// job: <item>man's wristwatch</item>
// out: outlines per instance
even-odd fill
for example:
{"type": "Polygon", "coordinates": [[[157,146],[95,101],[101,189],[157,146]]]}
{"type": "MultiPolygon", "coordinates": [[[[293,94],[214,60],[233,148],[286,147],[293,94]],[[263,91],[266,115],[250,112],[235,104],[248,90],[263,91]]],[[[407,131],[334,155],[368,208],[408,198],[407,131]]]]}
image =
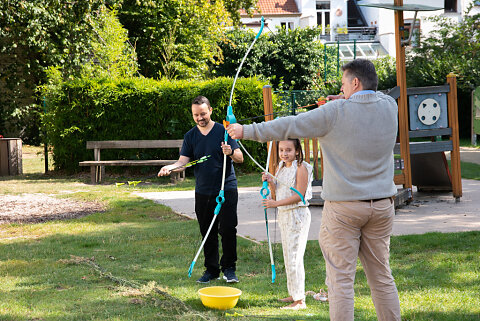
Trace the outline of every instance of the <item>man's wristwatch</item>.
{"type": "Polygon", "coordinates": [[[227,156],[231,156],[229,157],[233,156],[234,152],[233,148],[232,151],[233,152],[229,155],[227,156]]]}

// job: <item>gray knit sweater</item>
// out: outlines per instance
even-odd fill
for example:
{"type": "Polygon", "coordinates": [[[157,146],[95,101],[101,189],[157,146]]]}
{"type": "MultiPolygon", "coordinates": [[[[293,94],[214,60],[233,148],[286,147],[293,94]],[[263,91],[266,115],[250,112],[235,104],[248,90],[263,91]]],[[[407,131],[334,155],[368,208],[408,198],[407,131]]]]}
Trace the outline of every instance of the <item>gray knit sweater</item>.
{"type": "Polygon", "coordinates": [[[289,138],[318,137],[322,149],[324,170],[322,198],[331,201],[348,201],[374,199],[388,197],[395,195],[397,190],[393,181],[394,169],[393,150],[397,134],[397,105],[394,99],[380,92],[369,94],[357,94],[346,100],[342,99],[329,102],[323,106],[297,116],[288,116],[264,123],[248,125],[244,125],[244,139],[260,141],[281,140],[289,138]]]}

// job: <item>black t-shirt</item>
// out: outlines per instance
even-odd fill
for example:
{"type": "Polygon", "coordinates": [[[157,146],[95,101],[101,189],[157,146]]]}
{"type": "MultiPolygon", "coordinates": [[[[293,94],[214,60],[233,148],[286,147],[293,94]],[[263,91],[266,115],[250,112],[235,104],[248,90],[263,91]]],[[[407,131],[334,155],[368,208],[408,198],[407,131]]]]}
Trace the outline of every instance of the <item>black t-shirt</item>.
{"type": "MultiPolygon", "coordinates": [[[[204,156],[211,155],[207,161],[198,164],[194,166],[194,173],[196,180],[196,184],[195,191],[200,194],[209,195],[217,195],[220,190],[222,181],[224,155],[221,148],[221,144],[224,140],[225,128],[218,123],[215,123],[214,126],[206,136],[202,134],[196,126],[185,134],[183,144],[180,155],[188,157],[192,160],[198,159],[204,156]]],[[[232,160],[227,155],[224,191],[237,189],[237,183],[232,160]]],[[[239,144],[228,136],[228,143],[232,148],[232,150],[239,148],[239,144]]]]}

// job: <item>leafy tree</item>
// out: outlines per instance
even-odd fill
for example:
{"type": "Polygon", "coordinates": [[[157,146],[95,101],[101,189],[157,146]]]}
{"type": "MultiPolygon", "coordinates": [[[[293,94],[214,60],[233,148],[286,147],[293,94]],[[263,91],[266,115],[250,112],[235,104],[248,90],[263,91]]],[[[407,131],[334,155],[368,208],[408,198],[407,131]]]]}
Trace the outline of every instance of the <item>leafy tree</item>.
{"type": "Polygon", "coordinates": [[[459,122],[462,136],[469,136],[471,105],[470,94],[473,88],[480,85],[480,14],[470,14],[472,5],[467,10],[463,20],[458,22],[443,16],[436,16],[431,18],[436,24],[436,28],[427,36],[422,36],[418,46],[413,48],[407,57],[407,76],[408,86],[422,86],[439,85],[445,83],[447,74],[453,72],[458,75],[457,81],[459,104],[459,122]]]}
{"type": "Polygon", "coordinates": [[[235,25],[240,25],[240,9],[244,9],[248,14],[252,14],[253,13],[253,9],[255,9],[257,4],[258,0],[224,0],[224,4],[226,9],[229,13],[235,25]]]}
{"type": "Polygon", "coordinates": [[[122,23],[129,31],[129,37],[137,49],[140,68],[140,72],[147,77],[186,78],[203,78],[207,71],[209,62],[221,61],[222,55],[217,43],[224,38],[224,30],[232,24],[230,17],[224,6],[223,1],[197,0],[120,0],[119,18],[122,23]]]}
{"type": "MultiPolygon", "coordinates": [[[[70,2],[57,0],[45,0],[31,1],[22,0],[18,1],[0,1],[0,132],[9,135],[18,135],[29,143],[39,143],[39,121],[38,113],[42,112],[41,102],[34,99],[34,88],[46,81],[46,68],[57,66],[62,79],[85,72],[85,66],[94,64],[96,72],[104,67],[110,71],[114,69],[129,73],[136,68],[133,62],[128,69],[125,65],[126,58],[119,58],[118,54],[125,49],[122,36],[125,32],[105,8],[104,0],[87,0],[70,2]],[[105,49],[110,47],[103,42],[117,42],[115,50],[105,49]],[[118,63],[109,63],[107,58],[118,63]]],[[[132,52],[128,52],[128,59],[132,58],[132,52]]]]}
{"type": "MultiPolygon", "coordinates": [[[[258,39],[243,67],[240,76],[259,76],[269,80],[276,89],[282,83],[292,89],[310,89],[314,84],[314,77],[323,58],[323,45],[317,40],[320,30],[316,28],[310,28],[290,30],[279,28],[277,32],[264,34],[258,39]]],[[[224,62],[218,65],[212,65],[212,74],[216,76],[231,76],[236,74],[236,70],[256,34],[250,30],[235,29],[227,33],[227,40],[220,45],[225,58],[224,62]]]]}
{"type": "Polygon", "coordinates": [[[104,77],[106,76],[115,78],[122,77],[122,78],[135,76],[138,69],[136,53],[133,47],[128,40],[128,32],[120,23],[115,11],[110,10],[103,6],[99,8],[95,17],[87,17],[87,21],[90,25],[93,31],[90,35],[91,44],[90,59],[85,63],[81,67],[82,74],[97,77],[104,77]]]}

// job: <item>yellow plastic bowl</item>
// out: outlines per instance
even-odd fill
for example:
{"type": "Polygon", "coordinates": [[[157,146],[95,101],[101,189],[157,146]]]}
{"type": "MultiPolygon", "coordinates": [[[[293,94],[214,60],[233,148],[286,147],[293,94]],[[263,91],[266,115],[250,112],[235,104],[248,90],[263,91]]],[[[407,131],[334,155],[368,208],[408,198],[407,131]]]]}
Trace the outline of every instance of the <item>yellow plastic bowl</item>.
{"type": "Polygon", "coordinates": [[[198,293],[204,306],[215,309],[222,310],[226,310],[235,307],[242,292],[242,291],[236,288],[223,286],[213,286],[199,289],[198,293]]]}

